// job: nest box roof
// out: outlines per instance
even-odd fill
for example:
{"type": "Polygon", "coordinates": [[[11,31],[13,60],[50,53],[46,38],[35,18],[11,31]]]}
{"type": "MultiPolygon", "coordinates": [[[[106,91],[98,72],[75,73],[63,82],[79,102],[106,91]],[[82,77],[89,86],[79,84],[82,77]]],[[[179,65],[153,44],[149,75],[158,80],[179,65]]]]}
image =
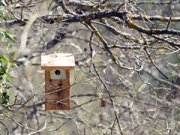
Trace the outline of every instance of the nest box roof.
{"type": "Polygon", "coordinates": [[[67,70],[74,69],[75,65],[75,61],[74,56],[73,54],[66,54],[62,53],[60,54],[42,54],[41,57],[41,69],[48,70],[62,69],[67,70]]]}

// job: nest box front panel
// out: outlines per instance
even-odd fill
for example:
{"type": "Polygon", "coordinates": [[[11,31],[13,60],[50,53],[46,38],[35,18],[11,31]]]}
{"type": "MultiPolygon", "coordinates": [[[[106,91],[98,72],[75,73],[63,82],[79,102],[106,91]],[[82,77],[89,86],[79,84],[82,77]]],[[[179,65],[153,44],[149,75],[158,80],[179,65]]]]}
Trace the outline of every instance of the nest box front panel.
{"type": "Polygon", "coordinates": [[[65,75],[61,76],[63,78],[59,79],[60,76],[59,75],[56,77],[51,73],[55,71],[53,70],[51,71],[45,71],[45,106],[46,110],[69,110],[70,108],[70,82],[69,75],[70,71],[65,71],[61,73],[65,73],[65,75]]]}

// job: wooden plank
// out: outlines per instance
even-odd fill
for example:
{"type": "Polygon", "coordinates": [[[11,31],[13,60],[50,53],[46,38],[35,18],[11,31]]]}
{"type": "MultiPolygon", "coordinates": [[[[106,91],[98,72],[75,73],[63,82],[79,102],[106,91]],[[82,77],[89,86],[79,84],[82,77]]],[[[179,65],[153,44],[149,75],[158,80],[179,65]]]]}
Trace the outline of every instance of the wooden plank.
{"type": "Polygon", "coordinates": [[[57,69],[61,69],[65,70],[74,69],[75,65],[75,61],[74,56],[73,54],[42,54],[41,57],[41,69],[50,70],[57,69]]]}
{"type": "Polygon", "coordinates": [[[60,103],[61,107],[60,109],[63,110],[69,110],[70,108],[70,72],[68,69],[66,72],[66,80],[62,80],[63,89],[60,94],[59,99],[59,101],[62,101],[61,105],[60,103]]]}
{"type": "Polygon", "coordinates": [[[70,108],[70,72],[68,69],[66,72],[66,79],[64,80],[50,79],[50,70],[45,70],[45,102],[45,106],[46,110],[69,110],[70,108]]]}

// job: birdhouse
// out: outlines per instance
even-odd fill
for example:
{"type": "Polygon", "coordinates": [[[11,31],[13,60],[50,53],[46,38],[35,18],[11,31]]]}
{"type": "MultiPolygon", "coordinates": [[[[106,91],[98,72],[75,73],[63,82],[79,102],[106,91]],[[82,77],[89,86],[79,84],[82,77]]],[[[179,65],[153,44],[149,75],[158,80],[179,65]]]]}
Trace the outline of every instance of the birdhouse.
{"type": "Polygon", "coordinates": [[[75,65],[74,55],[72,54],[42,54],[41,57],[41,69],[45,70],[45,109],[48,110],[69,110],[70,108],[70,70],[73,69],[74,69],[75,65]]]}

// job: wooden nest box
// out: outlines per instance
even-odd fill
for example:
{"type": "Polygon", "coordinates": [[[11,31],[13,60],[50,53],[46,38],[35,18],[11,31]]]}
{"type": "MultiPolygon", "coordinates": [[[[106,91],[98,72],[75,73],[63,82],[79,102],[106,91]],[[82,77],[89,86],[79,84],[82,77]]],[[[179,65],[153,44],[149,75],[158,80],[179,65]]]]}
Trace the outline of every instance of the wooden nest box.
{"type": "Polygon", "coordinates": [[[41,69],[45,70],[45,109],[48,110],[69,110],[70,108],[70,70],[73,69],[74,69],[75,65],[74,55],[72,54],[42,54],[41,57],[41,69]]]}

